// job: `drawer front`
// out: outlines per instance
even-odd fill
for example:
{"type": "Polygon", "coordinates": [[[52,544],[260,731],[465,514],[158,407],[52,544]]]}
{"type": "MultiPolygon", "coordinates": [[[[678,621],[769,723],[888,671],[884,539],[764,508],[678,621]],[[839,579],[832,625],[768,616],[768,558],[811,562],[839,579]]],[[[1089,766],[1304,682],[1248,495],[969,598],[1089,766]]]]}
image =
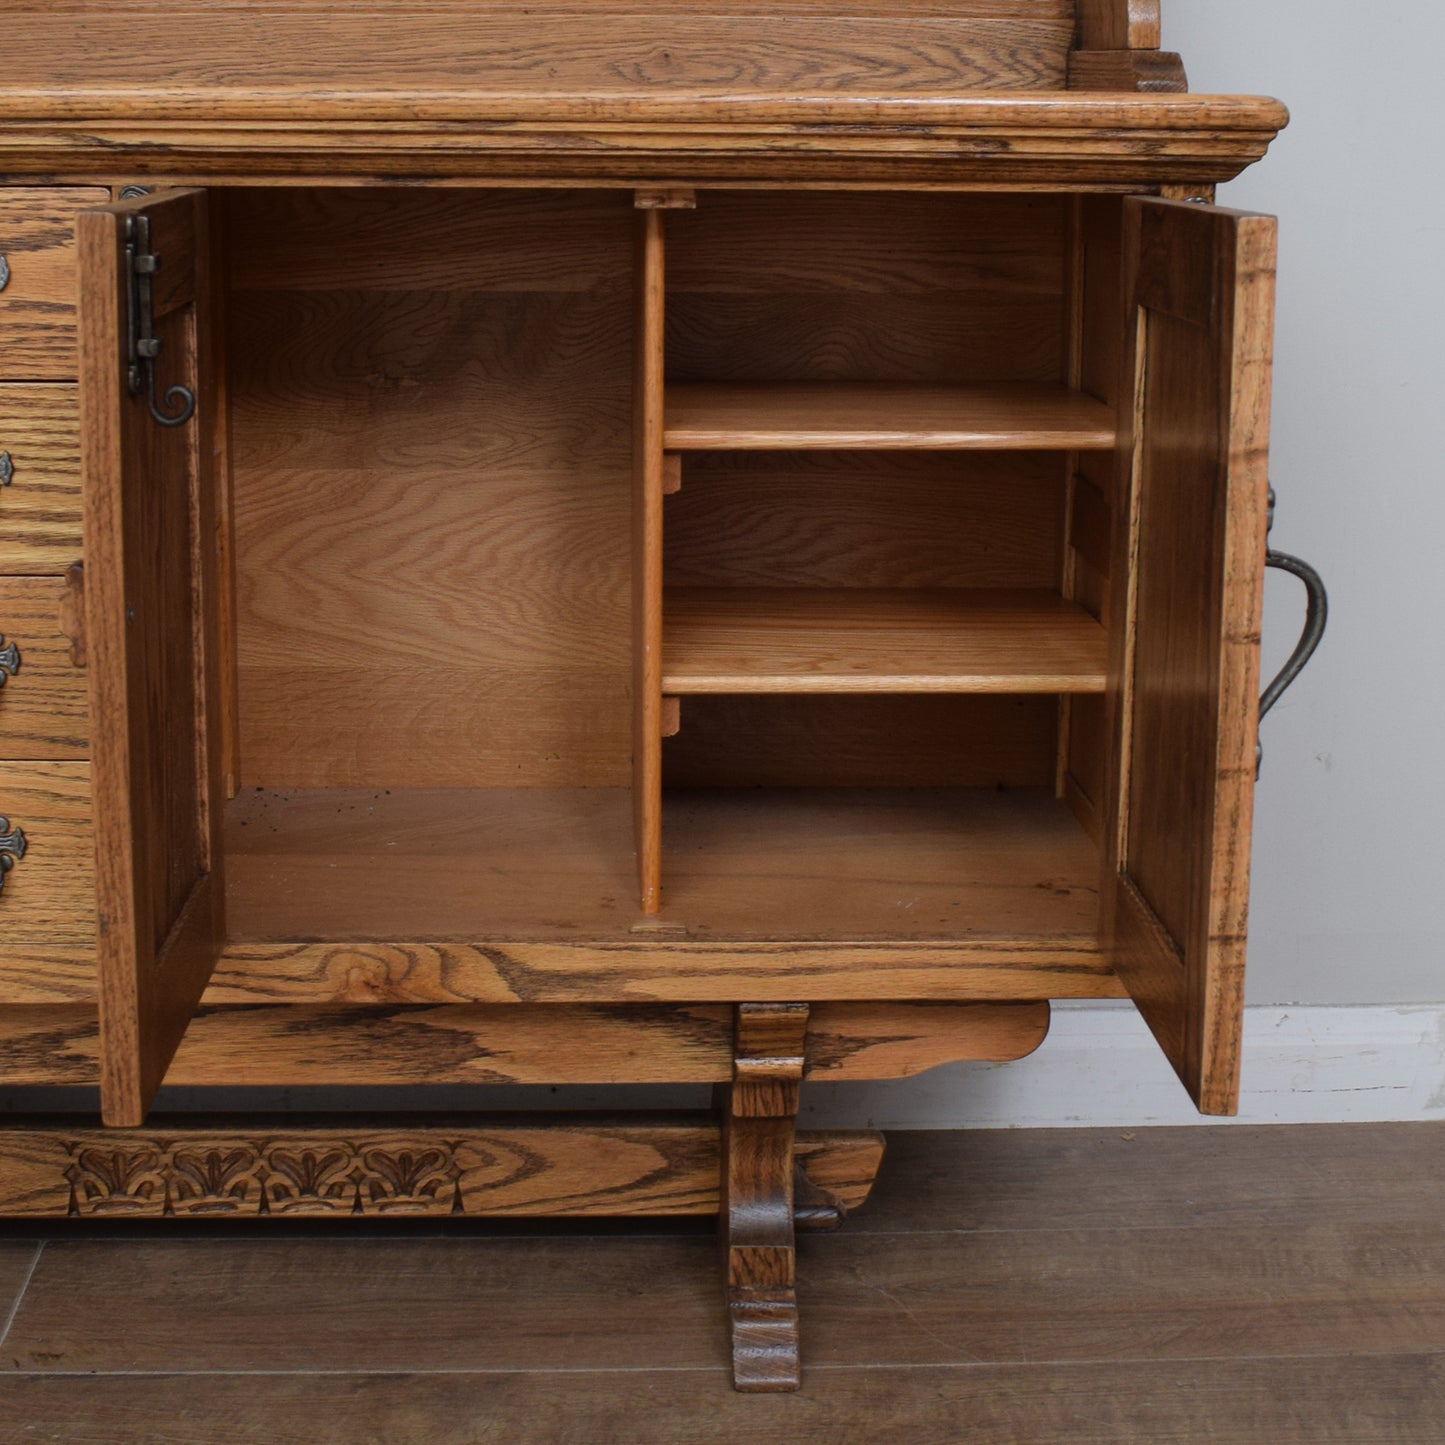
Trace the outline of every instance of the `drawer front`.
{"type": "MultiPolygon", "coordinates": [[[[0,384],[0,574],[61,574],[81,556],[81,519],[78,402],[75,384],[0,384]]],[[[6,349],[0,337],[0,355],[6,349]]]]}
{"type": "Polygon", "coordinates": [[[87,754],[87,690],[80,643],[80,589],[68,578],[40,577],[0,577],[0,760],[83,760],[87,754]]]}
{"type": "Polygon", "coordinates": [[[57,1002],[95,996],[93,961],[96,934],[94,868],[90,814],[90,769],[87,763],[42,763],[0,762],[0,813],[8,824],[0,837],[0,848],[13,849],[17,834],[24,834],[24,855],[5,871],[0,895],[0,1003],[57,1002]]]}
{"type": "Polygon", "coordinates": [[[77,286],[74,217],[79,210],[109,202],[109,191],[102,188],[38,188],[2,187],[0,193],[0,279],[0,380],[74,379],[76,373],[75,311],[77,286]]]}

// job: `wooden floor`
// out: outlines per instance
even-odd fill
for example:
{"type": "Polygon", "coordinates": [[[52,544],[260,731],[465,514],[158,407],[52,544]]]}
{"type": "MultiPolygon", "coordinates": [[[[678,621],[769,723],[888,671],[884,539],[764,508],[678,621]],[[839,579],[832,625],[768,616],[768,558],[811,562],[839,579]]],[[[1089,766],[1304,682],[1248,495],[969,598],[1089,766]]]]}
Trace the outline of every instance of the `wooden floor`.
{"type": "Polygon", "coordinates": [[[1131,1442],[1258,1442],[1262,1445],[1445,1441],[1445,1132],[1430,1124],[895,1135],[876,1197],[840,1234],[807,1238],[800,1266],[806,1380],[801,1395],[738,1397],[727,1388],[714,1247],[706,1233],[646,1225],[585,1230],[285,1229],[9,1230],[0,1244],[0,1439],[81,1442],[575,1442],[579,1445],[738,1441],[1121,1445],[1131,1442]]]}

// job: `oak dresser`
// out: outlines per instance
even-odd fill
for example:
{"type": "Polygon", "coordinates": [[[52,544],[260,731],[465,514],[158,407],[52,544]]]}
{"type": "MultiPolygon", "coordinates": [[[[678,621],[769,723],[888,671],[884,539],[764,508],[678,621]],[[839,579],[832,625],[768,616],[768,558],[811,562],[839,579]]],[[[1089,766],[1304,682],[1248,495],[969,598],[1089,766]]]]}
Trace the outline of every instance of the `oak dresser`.
{"type": "MultiPolygon", "coordinates": [[[[428,0],[428,4],[17,0],[6,7],[0,134],[0,1032],[0,1213],[20,1217],[717,1215],[736,1385],[792,1389],[799,1379],[794,1230],[835,1226],[866,1197],[884,1149],[878,1134],[796,1131],[802,1082],[899,1078],[952,1060],[1015,1060],[1043,1041],[1051,999],[1133,999],[1202,1112],[1236,1107],[1267,522],[1274,222],[1214,206],[1213,188],[1262,156],[1287,115],[1272,99],[1190,95],[1179,57],[1161,51],[1157,0],[428,0]],[[486,1085],[713,1085],[713,1113],[597,1116],[485,1113],[486,1085]],[[224,1106],[236,1088],[297,1100],[390,1086],[398,1111],[261,1114],[224,1106]],[[440,1114],[405,1112],[419,1085],[475,1102],[440,1114]],[[217,1091],[215,1111],[168,1110],[162,1090],[217,1091]]],[[[1311,589],[1300,663],[1323,628],[1323,592],[1305,564],[1270,554],[1311,589]]]]}

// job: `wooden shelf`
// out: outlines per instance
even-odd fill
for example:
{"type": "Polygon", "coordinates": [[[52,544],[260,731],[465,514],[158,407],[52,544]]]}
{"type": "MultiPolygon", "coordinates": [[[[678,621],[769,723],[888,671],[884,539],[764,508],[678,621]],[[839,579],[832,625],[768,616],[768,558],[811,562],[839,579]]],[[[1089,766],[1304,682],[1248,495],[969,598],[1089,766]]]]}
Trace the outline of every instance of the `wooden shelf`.
{"type": "MultiPolygon", "coordinates": [[[[998,939],[996,966],[1058,968],[1060,956],[1079,957],[1088,973],[1082,984],[1096,993],[1097,851],[1066,805],[1042,789],[671,789],[665,796],[666,912],[656,923],[641,920],[635,905],[630,790],[610,788],[244,791],[226,809],[226,882],[231,964],[216,982],[229,1001],[310,997],[303,985],[262,979],[265,943],[459,942],[471,945],[554,944],[569,950],[595,943],[613,951],[589,956],[590,983],[572,964],[560,981],[580,998],[622,989],[632,998],[648,997],[647,965],[617,944],[683,945],[735,941],[816,940],[832,948],[853,941],[898,939],[967,946],[998,939]]],[[[419,1001],[441,990],[466,999],[462,977],[410,981],[419,1001]]],[[[349,985],[344,975],[322,975],[318,1001],[349,985]]],[[[868,953],[866,968],[885,971],[887,961],[868,953]]]]}
{"type": "Polygon", "coordinates": [[[1080,607],[1044,590],[935,590],[676,588],[666,591],[664,605],[663,692],[672,695],[764,693],[1096,693],[1105,690],[1107,637],[1101,625],[1080,607]]]}
{"type": "Polygon", "coordinates": [[[667,387],[664,445],[668,451],[837,449],[946,450],[1088,450],[1112,448],[1116,439],[1115,412],[1094,398],[1061,386],[1030,383],[961,386],[855,383],[753,385],[680,384],[667,387]]]}

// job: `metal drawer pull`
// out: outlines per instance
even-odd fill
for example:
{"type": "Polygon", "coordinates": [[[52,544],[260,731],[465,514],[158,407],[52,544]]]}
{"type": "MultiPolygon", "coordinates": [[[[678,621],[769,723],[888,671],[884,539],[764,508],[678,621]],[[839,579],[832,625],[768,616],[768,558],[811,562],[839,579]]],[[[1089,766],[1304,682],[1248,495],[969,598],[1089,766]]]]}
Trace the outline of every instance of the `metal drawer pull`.
{"type": "Polygon", "coordinates": [[[6,643],[2,634],[0,634],[0,688],[4,687],[9,678],[17,674],[20,669],[22,660],[19,650],[14,641],[6,643]]]}
{"type": "Polygon", "coordinates": [[[0,486],[7,486],[11,484],[14,474],[14,465],[10,454],[6,451],[0,451],[0,486]]]}
{"type": "Polygon", "coordinates": [[[11,870],[25,856],[28,844],[23,831],[18,827],[11,830],[9,818],[0,816],[0,891],[3,891],[5,880],[11,870]]]}
{"type": "MultiPolygon", "coordinates": [[[[1265,566],[1287,572],[1300,580],[1305,585],[1307,600],[1305,622],[1298,642],[1282,668],[1260,696],[1259,717],[1261,722],[1303,671],[1322,641],[1328,621],[1328,599],[1325,584],[1316,569],[1298,557],[1271,549],[1266,551],[1265,566]]],[[[1275,517],[1276,494],[1271,487],[1269,495],[1268,530],[1272,531],[1275,517]]],[[[1262,743],[1257,748],[1257,770],[1262,758],[1262,743]]]]}
{"type": "Polygon", "coordinates": [[[8,283],[11,273],[8,262],[3,254],[0,254],[0,291],[3,291],[8,283]]]}

